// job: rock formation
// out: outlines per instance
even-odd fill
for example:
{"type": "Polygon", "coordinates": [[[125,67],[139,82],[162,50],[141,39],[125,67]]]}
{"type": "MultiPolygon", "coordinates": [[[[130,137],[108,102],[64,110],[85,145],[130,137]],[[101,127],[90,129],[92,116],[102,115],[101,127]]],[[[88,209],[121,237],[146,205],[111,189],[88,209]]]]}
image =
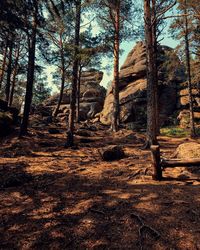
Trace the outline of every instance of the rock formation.
{"type": "MultiPolygon", "coordinates": [[[[81,79],[80,96],[80,119],[82,120],[86,120],[94,117],[96,113],[98,113],[102,110],[106,92],[105,88],[100,85],[100,83],[103,77],[103,72],[98,71],[93,69],[89,70],[91,71],[86,71],[82,73],[81,79]]],[[[58,117],[62,117],[65,118],[69,111],[70,97],[71,93],[71,89],[66,89],[63,95],[63,97],[58,117]]],[[[59,95],[60,94],[57,94],[47,99],[42,106],[53,111],[58,101],[59,95]]]]}
{"type": "MultiPolygon", "coordinates": [[[[180,90],[178,94],[178,99],[179,101],[177,105],[177,109],[179,110],[178,117],[179,123],[182,128],[186,128],[190,126],[190,121],[189,102],[189,96],[188,92],[187,83],[186,84],[185,82],[180,85],[180,90]]],[[[193,98],[194,116],[194,121],[198,123],[200,122],[200,88],[197,86],[193,86],[192,92],[193,98]]]]}
{"type": "Polygon", "coordinates": [[[0,137],[6,136],[7,135],[11,132],[18,122],[18,118],[19,110],[13,107],[8,107],[8,103],[2,100],[0,100],[0,137]]]}
{"type": "MultiPolygon", "coordinates": [[[[146,50],[143,42],[138,42],[134,48],[130,52],[120,70],[119,82],[120,110],[120,118],[123,123],[131,123],[135,126],[139,125],[140,127],[146,123],[146,90],[147,86],[146,71],[146,50]]],[[[159,64],[158,69],[159,85],[158,89],[159,93],[159,102],[160,124],[163,125],[169,123],[169,116],[173,114],[177,107],[177,103],[178,87],[181,82],[185,81],[184,67],[182,66],[178,57],[172,49],[166,46],[161,46],[159,49],[159,58],[158,60],[159,64]]],[[[110,87],[107,92],[103,110],[100,115],[100,121],[104,124],[109,125],[112,112],[113,95],[112,94],[112,87],[110,87]]]]}

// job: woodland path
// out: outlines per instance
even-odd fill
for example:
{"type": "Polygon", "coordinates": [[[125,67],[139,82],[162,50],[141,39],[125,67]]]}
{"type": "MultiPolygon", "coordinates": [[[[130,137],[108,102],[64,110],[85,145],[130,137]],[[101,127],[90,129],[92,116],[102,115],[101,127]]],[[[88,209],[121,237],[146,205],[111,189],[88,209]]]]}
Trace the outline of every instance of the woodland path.
{"type": "MultiPolygon", "coordinates": [[[[1,141],[0,157],[0,249],[191,249],[200,249],[200,171],[193,173],[183,168],[171,169],[164,172],[165,180],[161,182],[151,181],[150,151],[140,149],[144,141],[144,135],[130,131],[122,130],[114,135],[99,126],[99,130],[91,132],[88,143],[83,143],[85,137],[78,137],[80,147],[73,149],[64,149],[65,135],[65,130],[60,128],[61,133],[53,135],[48,133],[47,128],[32,129],[30,136],[20,140],[14,135],[1,141]],[[103,162],[98,152],[99,148],[109,144],[124,145],[127,157],[118,161],[110,162],[103,162]]],[[[163,156],[169,157],[180,143],[189,139],[179,138],[160,137],[159,141],[161,145],[163,156]]]]}

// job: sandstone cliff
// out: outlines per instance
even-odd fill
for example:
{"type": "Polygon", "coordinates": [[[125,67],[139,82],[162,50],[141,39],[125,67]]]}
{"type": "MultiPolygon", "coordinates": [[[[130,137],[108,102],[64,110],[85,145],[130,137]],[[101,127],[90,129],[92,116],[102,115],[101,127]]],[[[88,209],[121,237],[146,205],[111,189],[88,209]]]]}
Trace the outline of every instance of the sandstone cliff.
{"type": "MultiPolygon", "coordinates": [[[[82,73],[81,79],[80,98],[80,116],[81,120],[84,120],[89,119],[94,117],[96,113],[100,112],[102,110],[106,92],[105,88],[100,85],[100,83],[102,80],[103,76],[103,72],[92,69],[90,71],[86,71],[82,73]]],[[[65,118],[69,111],[70,97],[71,93],[71,89],[66,89],[63,95],[63,97],[58,117],[65,118]]],[[[44,106],[51,109],[53,111],[58,101],[59,95],[60,94],[56,94],[45,101],[43,105],[44,106]]]]}
{"type": "MultiPolygon", "coordinates": [[[[147,86],[146,73],[146,50],[143,42],[138,42],[134,48],[130,52],[120,70],[119,91],[120,89],[120,118],[123,123],[134,123],[134,125],[145,125],[146,121],[146,90],[147,86]]],[[[177,108],[177,100],[179,84],[185,80],[184,68],[181,64],[179,59],[172,49],[166,46],[161,46],[159,49],[159,64],[158,68],[159,70],[158,74],[159,78],[159,105],[160,121],[161,125],[169,123],[169,117],[177,108]]],[[[107,92],[103,110],[100,115],[100,121],[104,124],[110,125],[110,118],[112,113],[113,103],[112,87],[110,87],[107,92]]]]}

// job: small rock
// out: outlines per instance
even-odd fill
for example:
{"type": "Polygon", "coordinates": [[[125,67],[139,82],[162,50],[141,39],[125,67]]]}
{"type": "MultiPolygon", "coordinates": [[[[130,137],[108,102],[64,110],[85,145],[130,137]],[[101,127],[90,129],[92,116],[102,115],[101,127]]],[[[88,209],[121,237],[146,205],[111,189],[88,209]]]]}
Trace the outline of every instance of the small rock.
{"type": "Polygon", "coordinates": [[[80,130],[79,129],[76,133],[77,135],[86,137],[90,137],[91,135],[88,131],[80,130]]]}
{"type": "Polygon", "coordinates": [[[87,138],[81,138],[80,141],[82,143],[90,143],[94,142],[94,140],[87,138]]]}
{"type": "Polygon", "coordinates": [[[2,185],[1,185],[3,188],[16,187],[20,186],[28,182],[33,180],[33,178],[30,174],[22,173],[17,173],[13,174],[7,177],[4,181],[2,185]]]}
{"type": "Polygon", "coordinates": [[[59,134],[61,132],[57,129],[55,128],[51,128],[47,131],[51,134],[59,134]]]}
{"type": "Polygon", "coordinates": [[[100,117],[97,117],[93,119],[92,122],[92,123],[96,123],[100,121],[100,117]]]}
{"type": "Polygon", "coordinates": [[[114,146],[103,147],[105,148],[100,149],[99,153],[100,153],[101,156],[104,161],[112,161],[121,159],[125,157],[125,154],[123,148],[120,146],[112,145],[114,146]]]}
{"type": "Polygon", "coordinates": [[[56,147],[55,143],[50,142],[46,141],[42,142],[41,143],[40,141],[39,146],[44,147],[56,147]]]}
{"type": "Polygon", "coordinates": [[[96,126],[92,125],[90,127],[89,125],[89,130],[91,131],[95,131],[94,132],[98,130],[96,126]]]}
{"type": "Polygon", "coordinates": [[[76,145],[75,145],[70,148],[73,150],[78,150],[80,148],[76,145]]]}

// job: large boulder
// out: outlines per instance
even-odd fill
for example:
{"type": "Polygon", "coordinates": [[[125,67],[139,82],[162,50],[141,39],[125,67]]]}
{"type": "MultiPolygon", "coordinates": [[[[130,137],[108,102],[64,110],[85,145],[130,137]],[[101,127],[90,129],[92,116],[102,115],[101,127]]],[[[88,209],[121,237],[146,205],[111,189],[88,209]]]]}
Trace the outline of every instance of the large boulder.
{"type": "Polygon", "coordinates": [[[183,143],[178,146],[177,148],[174,156],[177,158],[183,159],[200,158],[200,144],[195,142],[186,142],[188,143],[183,143]]]}
{"type": "MultiPolygon", "coordinates": [[[[139,113],[137,112],[140,108],[142,103],[143,107],[146,101],[146,89],[147,83],[146,79],[140,79],[126,86],[121,90],[119,95],[120,99],[120,118],[122,122],[127,122],[131,120],[137,120],[136,115],[139,113]]],[[[104,104],[104,108],[101,113],[100,116],[100,120],[103,124],[108,125],[110,124],[111,117],[113,108],[113,97],[112,90],[111,92],[107,94],[104,104]]]]}
{"type": "Polygon", "coordinates": [[[19,122],[19,118],[18,113],[19,115],[19,111],[17,108],[13,107],[9,107],[7,102],[2,100],[0,100],[0,137],[2,137],[8,135],[18,123],[19,122]]]}
{"type": "MultiPolygon", "coordinates": [[[[86,120],[92,118],[98,113],[102,110],[106,93],[106,91],[104,87],[100,85],[100,83],[103,77],[103,72],[92,69],[90,71],[86,71],[82,73],[81,79],[80,90],[80,119],[82,120],[86,120]]],[[[68,116],[69,110],[70,99],[71,93],[71,89],[66,89],[64,92],[61,105],[59,112],[59,116],[62,117],[66,117],[67,114],[68,116]]],[[[49,98],[43,103],[43,107],[44,107],[53,111],[55,108],[59,98],[59,94],[55,94],[55,95],[49,98]]]]}
{"type": "Polygon", "coordinates": [[[0,137],[2,137],[8,135],[12,130],[14,125],[14,121],[11,113],[9,112],[1,112],[0,110],[0,137]]]}
{"type": "MultiPolygon", "coordinates": [[[[146,96],[147,92],[146,65],[146,50],[143,42],[138,42],[134,48],[130,52],[120,70],[119,77],[119,86],[120,116],[120,120],[125,123],[129,123],[131,122],[136,124],[145,125],[146,121],[146,96]]],[[[158,90],[159,102],[160,124],[162,125],[169,121],[168,117],[175,111],[177,102],[177,83],[184,81],[184,69],[178,57],[171,48],[162,45],[159,49],[159,73],[158,71],[159,83],[158,90]],[[172,57],[174,63],[179,66],[170,68],[167,62],[171,60],[172,57]]],[[[100,115],[100,121],[104,124],[109,125],[111,122],[111,118],[113,107],[113,95],[112,86],[108,89],[103,109],[100,115]]]]}

